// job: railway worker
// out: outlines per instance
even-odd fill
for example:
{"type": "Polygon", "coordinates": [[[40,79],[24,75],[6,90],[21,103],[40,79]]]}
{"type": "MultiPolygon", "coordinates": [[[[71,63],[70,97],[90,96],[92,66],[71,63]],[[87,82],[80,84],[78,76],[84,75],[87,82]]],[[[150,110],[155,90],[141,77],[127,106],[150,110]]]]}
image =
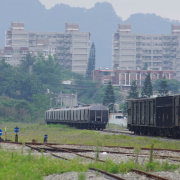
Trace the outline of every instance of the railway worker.
{"type": "Polygon", "coordinates": [[[46,135],[48,134],[44,135],[44,141],[42,142],[47,143],[48,136],[46,135]]]}

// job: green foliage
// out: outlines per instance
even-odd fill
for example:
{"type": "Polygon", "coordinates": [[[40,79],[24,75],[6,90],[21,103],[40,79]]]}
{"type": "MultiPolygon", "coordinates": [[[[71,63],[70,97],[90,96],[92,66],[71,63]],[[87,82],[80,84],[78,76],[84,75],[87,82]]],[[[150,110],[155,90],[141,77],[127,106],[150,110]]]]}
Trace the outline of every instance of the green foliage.
{"type": "Polygon", "coordinates": [[[139,147],[135,147],[134,149],[136,156],[135,163],[138,164],[139,152],[140,154],[141,149],[139,147]]]}
{"type": "Polygon", "coordinates": [[[131,84],[129,94],[128,99],[133,98],[138,98],[138,92],[136,82],[134,79],[131,84]]]}
{"type": "Polygon", "coordinates": [[[35,58],[30,55],[32,54],[27,54],[25,58],[23,58],[23,60],[21,62],[21,68],[24,72],[28,73],[31,73],[31,70],[33,65],[35,61],[35,58]]]}
{"type": "MultiPolygon", "coordinates": [[[[78,95],[78,101],[85,104],[102,103],[103,103],[103,98],[107,87],[104,85],[103,85],[99,87],[98,82],[94,82],[82,76],[79,76],[74,82],[75,85],[73,86],[71,86],[71,92],[74,93],[76,92],[78,95]]],[[[122,98],[123,97],[119,94],[119,90],[117,89],[116,88],[114,93],[118,96],[119,102],[122,98]]]]}
{"type": "Polygon", "coordinates": [[[119,171],[119,166],[116,164],[111,160],[107,160],[106,162],[106,166],[107,170],[111,173],[118,173],[119,171]]]}
{"type": "Polygon", "coordinates": [[[38,109],[38,112],[43,112],[49,108],[49,100],[48,96],[41,94],[34,94],[30,100],[32,104],[35,109],[38,109]]]}
{"type": "Polygon", "coordinates": [[[167,81],[168,86],[167,89],[172,92],[172,93],[177,94],[179,93],[180,85],[180,81],[173,79],[167,81]]]}
{"type": "Polygon", "coordinates": [[[0,95],[4,95],[8,96],[12,98],[19,99],[23,99],[28,100],[34,94],[38,93],[42,93],[43,91],[42,85],[38,78],[36,76],[28,74],[29,73],[24,73],[21,69],[10,66],[9,66],[5,63],[1,62],[2,64],[0,74],[0,84],[1,82],[0,91],[0,95]]]}
{"type": "MultiPolygon", "coordinates": [[[[141,170],[154,171],[172,171],[177,169],[180,167],[179,165],[169,164],[168,161],[162,163],[158,162],[146,162],[145,165],[146,166],[135,163],[131,160],[124,162],[120,162],[116,163],[110,159],[106,159],[105,163],[103,163],[96,161],[89,163],[84,159],[76,158],[69,161],[66,161],[45,156],[44,151],[39,159],[37,156],[33,156],[31,150],[28,151],[28,153],[24,153],[24,148],[23,146],[19,153],[15,152],[2,151],[0,147],[0,163],[1,167],[0,172],[0,179],[21,179],[25,180],[32,179],[43,179],[43,177],[52,174],[59,174],[74,171],[78,172],[78,179],[85,180],[85,176],[84,172],[87,172],[89,167],[97,168],[112,173],[125,173],[129,172],[132,168],[136,168],[141,170]]],[[[48,133],[48,143],[54,143],[83,144],[96,145],[98,140],[98,144],[112,146],[137,146],[136,153],[138,155],[140,147],[147,147],[151,145],[151,138],[145,137],[132,137],[124,135],[105,135],[98,133],[94,131],[80,130],[74,129],[67,126],[59,125],[55,125],[31,124],[6,123],[8,138],[13,137],[14,139],[14,134],[13,129],[16,124],[19,128],[20,126],[19,139],[20,142],[26,142],[36,138],[38,142],[42,142],[44,133],[48,133]],[[12,132],[9,130],[12,129],[12,132]]],[[[178,146],[177,149],[180,149],[180,141],[168,141],[168,142],[156,140],[156,138],[153,138],[153,142],[158,143],[162,143],[156,148],[170,148],[174,149],[174,145],[178,146]]],[[[4,129],[4,125],[2,123],[0,127],[4,129]]]]}
{"type": "Polygon", "coordinates": [[[169,165],[168,160],[165,160],[167,161],[162,163],[162,167],[163,171],[175,170],[180,167],[177,166],[179,165],[170,164],[169,165]]]}
{"type": "MultiPolygon", "coordinates": [[[[166,90],[169,91],[170,91],[174,94],[178,94],[179,92],[180,86],[180,82],[179,81],[174,79],[169,79],[171,80],[166,79],[167,85],[166,90]]],[[[161,87],[162,79],[159,79],[155,81],[153,85],[153,89],[157,91],[160,89],[161,89],[161,87]]]]}
{"type": "MultiPolygon", "coordinates": [[[[115,98],[115,103],[116,101],[119,105],[123,100],[124,98],[122,94],[120,94],[120,88],[118,87],[113,87],[115,98]]],[[[105,93],[105,90],[104,91],[105,93]]]]}
{"type": "Polygon", "coordinates": [[[158,96],[167,96],[168,94],[167,85],[168,87],[167,82],[167,81],[164,76],[163,80],[162,78],[160,84],[160,89],[158,91],[158,96]]]}
{"type": "Polygon", "coordinates": [[[29,124],[23,123],[3,123],[2,122],[1,127],[3,130],[5,126],[8,130],[7,134],[7,138],[14,141],[14,132],[13,130],[15,126],[19,126],[21,135],[19,137],[19,142],[28,142],[33,140],[31,139],[36,139],[38,143],[39,142],[43,142],[44,134],[45,132],[48,136],[48,143],[74,144],[83,144],[87,145],[104,146],[128,146],[133,147],[138,145],[139,148],[145,147],[146,148],[150,148],[151,144],[154,143],[156,148],[171,149],[180,149],[180,142],[178,141],[171,141],[173,142],[165,141],[156,141],[157,138],[153,138],[153,143],[151,138],[145,137],[133,137],[126,135],[111,135],[105,134],[103,135],[94,131],[82,130],[80,130],[63,125],[54,124],[50,125],[46,125],[45,126],[43,116],[41,122],[36,124],[28,123],[29,124]]]}
{"type": "Polygon", "coordinates": [[[95,155],[95,159],[98,160],[99,158],[99,156],[101,149],[99,146],[96,146],[95,155]]]}
{"type": "Polygon", "coordinates": [[[5,94],[12,98],[19,99],[23,99],[28,100],[34,95],[32,94],[43,93],[44,91],[42,85],[38,78],[36,76],[27,74],[19,73],[15,74],[10,80],[9,83],[9,87],[6,88],[5,94]]]}
{"type": "Polygon", "coordinates": [[[14,121],[19,122],[17,121],[23,122],[27,122],[31,121],[31,116],[33,115],[32,108],[29,102],[28,102],[24,100],[16,100],[10,99],[6,97],[1,97],[0,106],[0,112],[1,118],[4,118],[4,121],[14,121]]]}
{"type": "Polygon", "coordinates": [[[75,85],[76,91],[78,94],[79,101],[86,104],[90,104],[96,102],[102,102],[101,98],[99,96],[96,100],[95,96],[96,98],[100,92],[101,93],[102,88],[100,91],[96,86],[97,86],[97,82],[93,82],[90,80],[85,79],[87,78],[82,77],[81,78],[75,81],[76,87],[75,85]]]}
{"type": "Polygon", "coordinates": [[[0,112],[1,120],[7,122],[32,122],[40,118],[44,117],[44,113],[46,109],[47,111],[47,107],[49,107],[49,102],[46,96],[41,94],[36,94],[38,95],[33,95],[32,102],[31,102],[24,100],[19,100],[11,99],[7,97],[3,96],[0,97],[0,112]]]}
{"type": "Polygon", "coordinates": [[[86,72],[86,77],[90,78],[91,76],[92,71],[95,70],[95,66],[96,56],[96,52],[95,45],[96,44],[92,43],[89,56],[87,69],[86,72]]]}
{"type": "Polygon", "coordinates": [[[51,91],[56,92],[61,92],[58,90],[60,90],[62,79],[63,78],[62,74],[62,69],[60,65],[56,62],[52,56],[49,56],[48,59],[46,59],[42,56],[38,56],[40,57],[37,59],[35,64],[34,64],[32,69],[34,74],[39,78],[43,85],[44,85],[45,89],[51,89],[51,91]]]}
{"type": "MultiPolygon", "coordinates": [[[[127,173],[133,168],[144,170],[143,166],[134,164],[134,162],[130,160],[126,162],[122,162],[116,163],[111,160],[106,159],[105,163],[101,163],[96,161],[89,163],[84,163],[84,161],[77,158],[67,161],[56,159],[49,157],[44,157],[38,158],[32,155],[30,151],[27,155],[21,155],[16,152],[10,153],[12,152],[4,151],[0,150],[1,167],[0,174],[0,179],[22,179],[26,180],[31,179],[35,179],[39,180],[46,176],[53,174],[59,174],[74,171],[78,172],[78,180],[84,180],[86,177],[84,172],[87,172],[88,168],[97,168],[112,173],[127,173]]],[[[169,165],[167,161],[161,164],[158,162],[148,163],[144,164],[147,171],[161,171],[174,170],[180,167],[177,165],[169,165]]]]}
{"type": "Polygon", "coordinates": [[[131,83],[130,90],[128,93],[129,94],[125,99],[123,106],[123,114],[126,115],[128,110],[128,99],[134,98],[138,98],[139,97],[139,93],[137,87],[136,81],[134,79],[131,83]]]}
{"type": "Polygon", "coordinates": [[[128,98],[126,96],[125,99],[123,106],[123,114],[124,116],[127,115],[128,111],[128,98]]]}
{"type": "Polygon", "coordinates": [[[146,62],[145,61],[144,66],[142,69],[143,70],[148,70],[148,63],[146,62]]]}
{"type": "Polygon", "coordinates": [[[130,161],[124,162],[120,162],[119,165],[119,172],[124,173],[126,173],[130,171],[131,169],[135,167],[135,166],[134,162],[129,160],[130,161]]]}
{"type": "Polygon", "coordinates": [[[147,76],[146,76],[143,88],[141,94],[142,97],[149,97],[153,94],[153,90],[151,81],[150,77],[150,73],[149,72],[147,76]]]}
{"type": "MultiPolygon", "coordinates": [[[[50,100],[47,100],[51,98],[55,99],[60,92],[67,93],[78,93],[78,99],[80,102],[89,104],[94,103],[102,103],[103,99],[104,90],[103,86],[100,88],[97,87],[97,82],[93,82],[87,79],[81,75],[62,69],[60,65],[57,62],[57,58],[50,56],[46,59],[40,54],[36,59],[31,57],[30,53],[22,62],[20,67],[13,67],[7,64],[4,60],[0,61],[0,84],[1,82],[0,91],[0,96],[5,95],[11,98],[18,100],[25,100],[30,102],[31,109],[26,109],[28,115],[24,118],[27,120],[33,119],[41,116],[44,117],[43,112],[44,111],[49,108],[50,100]],[[62,80],[67,80],[70,79],[74,81],[74,85],[68,87],[61,84],[62,80]],[[45,96],[44,94],[48,88],[52,93],[45,96]]],[[[4,107],[9,106],[8,102],[7,104],[3,104],[3,108],[10,113],[4,113],[3,117],[5,121],[20,121],[18,116],[13,114],[18,114],[16,107],[4,107]]],[[[23,112],[25,115],[25,110],[20,109],[19,113],[23,112]]]]}
{"type": "Polygon", "coordinates": [[[159,162],[158,161],[154,162],[149,162],[145,163],[146,172],[147,171],[171,171],[169,170],[173,171],[179,168],[179,165],[170,164],[172,165],[170,165],[166,159],[166,162],[163,162],[162,164],[159,162]]]}
{"type": "Polygon", "coordinates": [[[7,180],[16,179],[21,179],[25,180],[34,179],[39,180],[43,179],[43,176],[46,176],[52,174],[58,174],[72,171],[83,172],[87,171],[87,165],[83,165],[76,159],[69,161],[69,162],[58,159],[46,158],[38,158],[34,156],[29,153],[26,155],[19,155],[18,153],[14,152],[12,157],[11,152],[5,151],[0,150],[1,167],[0,174],[0,179],[9,179],[7,180]]]}
{"type": "Polygon", "coordinates": [[[80,172],[79,174],[78,172],[78,180],[86,180],[86,175],[84,173],[80,172]]]}
{"type": "Polygon", "coordinates": [[[111,106],[109,106],[110,108],[111,109],[112,109],[115,102],[115,97],[114,92],[111,81],[110,80],[107,86],[103,100],[103,104],[107,106],[109,105],[111,106]]]}
{"type": "MultiPolygon", "coordinates": [[[[63,69],[58,63],[58,60],[56,56],[49,56],[47,60],[40,52],[38,57],[32,57],[29,53],[22,61],[20,67],[14,67],[8,64],[3,60],[0,61],[0,84],[1,82],[0,91],[0,96],[6,96],[13,99],[29,101],[31,108],[26,109],[28,115],[27,115],[25,119],[34,119],[41,116],[44,117],[43,112],[44,111],[49,108],[50,102],[50,98],[53,98],[52,105],[57,105],[55,100],[60,92],[65,93],[77,93],[78,99],[79,102],[87,104],[98,103],[102,103],[105,90],[105,86],[98,87],[98,82],[94,82],[79,74],[73,73],[68,70],[63,69]],[[62,84],[62,80],[72,80],[73,84],[68,86],[62,84]],[[47,89],[49,89],[51,93],[46,96],[47,89]]],[[[3,116],[4,120],[9,121],[21,121],[17,120],[17,116],[12,113],[18,114],[16,108],[8,107],[4,107],[10,105],[7,103],[2,106],[8,111],[13,111],[3,116]]],[[[120,101],[122,98],[119,94],[118,89],[115,93],[120,101]]],[[[26,114],[24,110],[21,109],[20,113],[24,111],[23,113],[26,114]]],[[[96,65],[94,63],[93,67],[96,65]]],[[[96,47],[94,45],[92,47],[96,47]]],[[[95,59],[93,62],[95,63],[95,59]]]]}
{"type": "Polygon", "coordinates": [[[133,161],[121,162],[117,164],[115,163],[111,160],[107,159],[103,164],[98,162],[92,163],[89,164],[89,167],[91,167],[104,170],[105,171],[107,171],[111,173],[126,173],[130,171],[131,169],[135,167],[135,165],[133,161]]]}

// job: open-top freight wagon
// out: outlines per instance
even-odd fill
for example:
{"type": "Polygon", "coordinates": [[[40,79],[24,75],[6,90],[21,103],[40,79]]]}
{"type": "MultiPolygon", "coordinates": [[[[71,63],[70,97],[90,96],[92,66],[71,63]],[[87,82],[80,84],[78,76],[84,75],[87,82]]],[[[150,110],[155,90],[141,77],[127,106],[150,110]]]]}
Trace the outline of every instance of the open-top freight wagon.
{"type": "Polygon", "coordinates": [[[150,135],[159,136],[172,137],[177,138],[175,137],[180,137],[180,95],[177,95],[173,96],[168,96],[152,98],[144,98],[134,99],[128,100],[128,122],[127,126],[130,131],[134,131],[135,134],[150,135]]]}

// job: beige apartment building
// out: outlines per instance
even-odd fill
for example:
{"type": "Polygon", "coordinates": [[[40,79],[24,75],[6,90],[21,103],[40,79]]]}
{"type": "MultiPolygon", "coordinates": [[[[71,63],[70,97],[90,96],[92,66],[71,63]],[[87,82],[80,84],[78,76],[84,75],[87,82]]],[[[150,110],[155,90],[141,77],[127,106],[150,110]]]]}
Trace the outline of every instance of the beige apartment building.
{"type": "Polygon", "coordinates": [[[20,64],[23,57],[29,53],[35,56],[39,52],[43,53],[46,58],[49,55],[55,55],[56,53],[59,63],[65,68],[67,68],[76,73],[85,74],[87,66],[89,53],[90,43],[90,32],[79,32],[79,24],[66,23],[65,26],[66,32],[32,32],[24,30],[24,23],[12,22],[10,30],[6,31],[5,38],[5,47],[0,47],[0,57],[5,59],[10,65],[16,66],[20,64]]]}
{"type": "Polygon", "coordinates": [[[115,70],[141,70],[145,69],[145,65],[148,69],[148,70],[157,71],[167,70],[174,71],[174,76],[176,79],[180,79],[180,25],[172,25],[172,30],[171,34],[136,34],[131,32],[131,25],[127,25],[119,24],[117,32],[113,34],[112,56],[113,68],[115,70]]]}

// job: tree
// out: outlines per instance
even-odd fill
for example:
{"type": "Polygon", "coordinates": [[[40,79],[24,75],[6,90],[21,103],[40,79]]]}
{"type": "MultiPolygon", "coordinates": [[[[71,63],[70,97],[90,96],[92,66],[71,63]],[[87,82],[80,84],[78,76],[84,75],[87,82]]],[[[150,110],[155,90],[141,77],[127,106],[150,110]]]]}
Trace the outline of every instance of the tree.
{"type": "Polygon", "coordinates": [[[35,64],[34,62],[33,69],[33,74],[38,77],[43,84],[46,89],[51,89],[51,91],[55,92],[59,92],[61,87],[61,82],[63,77],[62,72],[63,71],[60,65],[56,61],[55,63],[54,57],[53,57],[49,55],[48,59],[46,59],[42,56],[39,56],[39,57],[35,64]]]}
{"type": "Polygon", "coordinates": [[[92,43],[89,56],[87,68],[86,73],[86,77],[90,78],[91,76],[92,71],[95,70],[95,63],[96,59],[95,61],[96,57],[96,54],[95,45],[96,44],[92,43]]]}
{"type": "Polygon", "coordinates": [[[138,98],[139,96],[139,94],[137,88],[136,82],[134,79],[131,83],[131,85],[130,89],[129,94],[125,99],[125,101],[123,107],[123,114],[126,115],[127,114],[128,106],[128,99],[134,98],[138,98]]]}
{"type": "Polygon", "coordinates": [[[112,109],[113,108],[115,101],[115,97],[114,92],[111,81],[109,81],[108,86],[107,86],[103,100],[103,105],[109,106],[112,111],[112,109]]]}
{"type": "Polygon", "coordinates": [[[150,74],[149,72],[145,79],[144,84],[144,86],[142,90],[141,95],[143,97],[150,97],[153,93],[152,83],[150,78],[150,74]]]}
{"type": "Polygon", "coordinates": [[[148,63],[146,62],[145,61],[144,66],[142,69],[143,70],[148,70],[148,63]]]}
{"type": "Polygon", "coordinates": [[[126,116],[128,112],[128,96],[126,96],[125,99],[123,106],[123,115],[126,116]]]}
{"type": "Polygon", "coordinates": [[[180,82],[178,80],[174,79],[169,79],[171,80],[167,80],[168,88],[168,90],[175,94],[178,94],[179,92],[180,86],[180,82]]]}
{"type": "MultiPolygon", "coordinates": [[[[167,89],[169,92],[170,90],[172,94],[178,94],[179,92],[180,86],[180,82],[178,80],[174,79],[169,79],[171,80],[166,79],[167,85],[167,89]]],[[[158,79],[154,82],[153,87],[153,89],[157,91],[160,89],[162,88],[160,88],[161,80],[162,79],[158,79]]]]}
{"type": "Polygon", "coordinates": [[[4,89],[1,89],[0,87],[0,92],[12,98],[17,99],[21,99],[28,100],[34,95],[32,94],[44,93],[44,89],[41,82],[38,78],[38,77],[33,75],[27,74],[20,72],[16,72],[18,73],[13,74],[13,76],[9,76],[6,80],[5,84],[2,85],[4,85],[4,89]]]}
{"type": "Polygon", "coordinates": [[[31,70],[33,65],[35,61],[35,58],[32,57],[30,53],[28,54],[27,54],[25,58],[22,60],[21,61],[21,67],[24,72],[31,73],[31,70]]]}
{"type": "Polygon", "coordinates": [[[160,87],[160,89],[158,91],[158,96],[167,96],[168,95],[168,91],[167,87],[168,87],[166,78],[164,76],[162,80],[161,78],[160,87]]]}
{"type": "Polygon", "coordinates": [[[128,99],[133,98],[138,98],[138,94],[136,82],[134,79],[131,84],[130,90],[129,93],[128,99]]]}

